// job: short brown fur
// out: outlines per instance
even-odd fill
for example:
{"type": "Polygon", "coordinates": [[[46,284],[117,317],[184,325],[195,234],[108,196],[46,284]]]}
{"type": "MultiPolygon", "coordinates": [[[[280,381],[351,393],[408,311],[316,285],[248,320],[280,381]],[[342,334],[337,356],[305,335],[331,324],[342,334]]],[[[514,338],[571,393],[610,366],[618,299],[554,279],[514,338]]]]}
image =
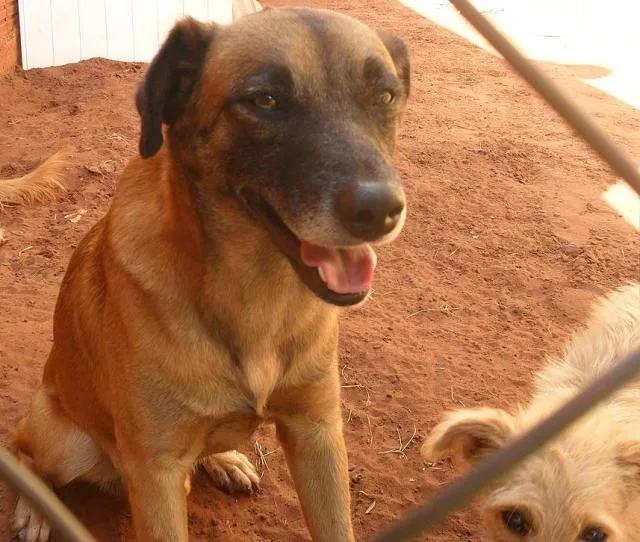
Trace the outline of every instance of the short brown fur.
{"type": "MultiPolygon", "coordinates": [[[[142,118],[141,156],[132,160],[121,175],[111,208],[78,245],[61,287],[54,318],[54,344],[30,412],[21,423],[15,440],[22,456],[54,487],[80,478],[110,489],[127,488],[137,538],[141,541],[187,542],[187,500],[192,468],[198,461],[225,489],[250,491],[259,482],[251,464],[233,449],[247,441],[260,422],[275,423],[311,534],[315,541],[353,541],[346,450],[343,437],[337,357],[339,309],[317,298],[298,277],[269,234],[234,196],[237,187],[249,185],[263,196],[297,235],[338,245],[354,244],[327,209],[337,186],[360,173],[395,183],[389,161],[408,88],[408,60],[402,43],[349,18],[325,11],[268,9],[225,28],[188,19],[176,25],[147,74],[136,101],[142,118]],[[256,71],[274,62],[294,79],[287,114],[265,115],[232,94],[256,71]],[[366,96],[347,75],[374,54],[383,72],[397,91],[397,101],[383,111],[355,102],[366,96]],[[344,73],[342,78],[327,82],[332,73],[344,73]]],[[[29,542],[48,539],[48,528],[21,499],[16,512],[16,530],[29,542]]]]}

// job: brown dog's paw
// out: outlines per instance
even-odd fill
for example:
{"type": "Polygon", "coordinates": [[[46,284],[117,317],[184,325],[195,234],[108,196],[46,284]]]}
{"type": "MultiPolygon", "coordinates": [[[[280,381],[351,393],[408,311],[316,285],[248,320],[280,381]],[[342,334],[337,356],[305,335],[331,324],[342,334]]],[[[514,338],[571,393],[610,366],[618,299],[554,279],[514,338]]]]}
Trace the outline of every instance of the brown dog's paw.
{"type": "Polygon", "coordinates": [[[16,539],[22,542],[48,542],[50,534],[50,528],[42,516],[32,508],[30,504],[22,497],[20,497],[16,506],[13,525],[16,535],[16,539]]]}
{"type": "Polygon", "coordinates": [[[202,465],[211,477],[216,485],[222,490],[230,494],[239,493],[245,493],[252,494],[254,489],[259,486],[260,479],[252,463],[242,454],[234,450],[232,451],[216,454],[207,457],[202,460],[202,465]]]}

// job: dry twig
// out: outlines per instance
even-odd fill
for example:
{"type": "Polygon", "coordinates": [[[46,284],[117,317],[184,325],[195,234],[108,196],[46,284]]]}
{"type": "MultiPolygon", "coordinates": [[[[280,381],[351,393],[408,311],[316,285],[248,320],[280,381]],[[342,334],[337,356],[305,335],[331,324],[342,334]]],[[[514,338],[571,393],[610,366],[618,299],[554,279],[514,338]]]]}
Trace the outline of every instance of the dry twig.
{"type": "Polygon", "coordinates": [[[379,452],[379,454],[383,454],[396,453],[404,457],[406,457],[405,451],[411,443],[415,437],[417,433],[417,429],[414,425],[414,430],[412,435],[406,443],[403,443],[401,435],[399,430],[397,430],[399,444],[397,448],[379,452]]]}
{"type": "Polygon", "coordinates": [[[277,451],[277,449],[269,452],[264,449],[257,439],[254,444],[254,448],[255,452],[258,457],[256,464],[256,467],[261,469],[263,471],[265,470],[270,471],[269,466],[267,461],[267,457],[271,455],[277,451]]]}

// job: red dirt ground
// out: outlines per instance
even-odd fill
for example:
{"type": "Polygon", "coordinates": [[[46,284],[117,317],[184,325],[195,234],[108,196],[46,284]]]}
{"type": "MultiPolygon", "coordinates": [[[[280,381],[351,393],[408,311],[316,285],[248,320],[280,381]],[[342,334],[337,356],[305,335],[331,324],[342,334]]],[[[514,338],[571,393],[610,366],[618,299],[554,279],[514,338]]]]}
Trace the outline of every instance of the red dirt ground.
{"type": "MultiPolygon", "coordinates": [[[[447,462],[428,468],[420,459],[417,446],[444,409],[485,404],[508,406],[527,397],[532,375],[546,354],[557,352],[569,331],[583,320],[585,309],[595,296],[639,274],[640,244],[637,233],[603,202],[600,195],[616,178],[500,60],[389,0],[322,1],[323,6],[338,9],[405,37],[412,49],[413,89],[397,161],[406,183],[411,208],[406,230],[395,244],[380,249],[379,271],[372,300],[362,309],[345,315],[341,353],[344,381],[344,413],[352,476],[353,514],[358,539],[368,538],[435,492],[452,474],[447,462]],[[410,438],[416,428],[418,433],[403,454],[387,453],[410,438]]],[[[51,343],[52,313],[59,284],[74,246],[110,204],[119,170],[136,151],[138,121],[131,98],[145,66],[93,60],[74,65],[0,77],[0,178],[24,173],[68,142],[76,146],[73,190],[54,204],[4,209],[0,218],[8,240],[0,249],[0,442],[4,442],[28,406],[51,343]],[[84,211],[77,223],[68,219],[84,211]]],[[[292,483],[271,428],[264,428],[255,437],[270,452],[260,494],[236,500],[217,491],[204,476],[197,480],[189,502],[192,540],[229,539],[288,541],[308,540],[292,483]]],[[[546,65],[547,69],[635,159],[640,159],[640,113],[577,79],[601,72],[599,68],[546,65]]],[[[63,498],[101,541],[131,540],[130,516],[126,504],[82,485],[63,490],[63,498]]],[[[434,541],[480,541],[480,523],[473,509],[460,513],[426,539],[434,541]]],[[[0,486],[0,540],[9,540],[14,494],[0,486]]],[[[245,450],[255,460],[252,442],[245,450]]]]}

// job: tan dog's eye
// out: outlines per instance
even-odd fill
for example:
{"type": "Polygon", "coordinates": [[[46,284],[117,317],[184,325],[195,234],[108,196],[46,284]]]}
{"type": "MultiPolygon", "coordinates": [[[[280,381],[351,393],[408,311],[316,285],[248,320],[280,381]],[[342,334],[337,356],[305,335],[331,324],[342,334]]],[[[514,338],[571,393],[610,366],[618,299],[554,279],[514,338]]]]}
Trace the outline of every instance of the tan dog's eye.
{"type": "Polygon", "coordinates": [[[523,513],[518,510],[506,510],[502,512],[501,517],[504,524],[510,531],[522,537],[524,537],[531,533],[532,529],[532,526],[530,522],[523,513]]]}
{"type": "Polygon", "coordinates": [[[389,105],[393,102],[395,98],[394,94],[390,91],[386,91],[382,92],[379,97],[379,103],[383,104],[384,105],[389,105]]]}
{"type": "Polygon", "coordinates": [[[587,527],[582,533],[580,539],[581,542],[604,542],[608,539],[608,535],[603,530],[598,527],[587,527]]]}
{"type": "Polygon", "coordinates": [[[256,94],[252,99],[253,104],[259,108],[269,110],[273,110],[277,108],[278,104],[277,100],[271,95],[267,94],[256,94]]]}

